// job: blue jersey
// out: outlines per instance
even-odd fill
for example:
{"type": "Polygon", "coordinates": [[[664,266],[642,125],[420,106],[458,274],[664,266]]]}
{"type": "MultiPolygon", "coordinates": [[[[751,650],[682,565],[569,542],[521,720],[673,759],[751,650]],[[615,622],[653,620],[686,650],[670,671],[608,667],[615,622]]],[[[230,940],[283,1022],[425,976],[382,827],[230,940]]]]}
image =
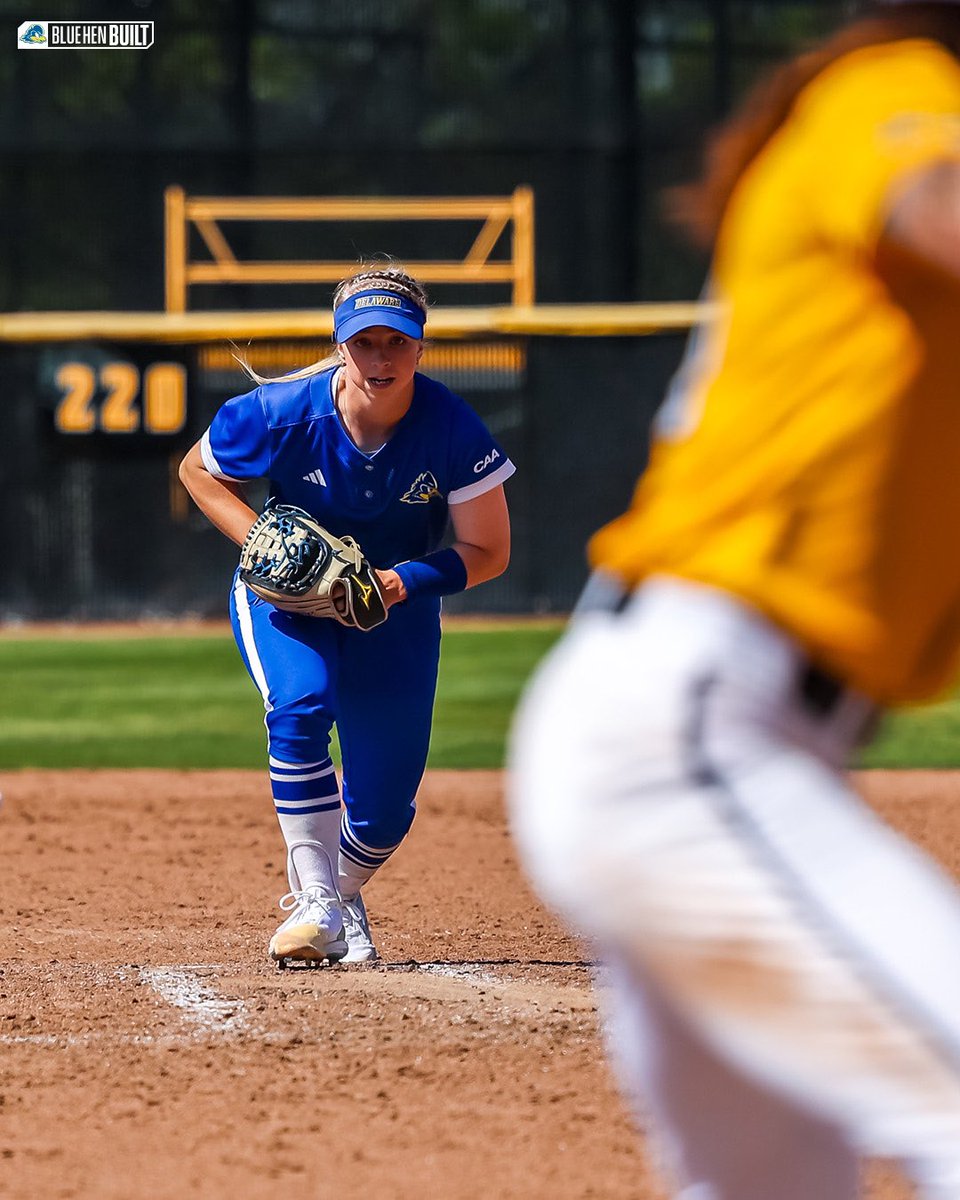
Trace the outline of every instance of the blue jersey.
{"type": "Polygon", "coordinates": [[[516,469],[471,407],[441,384],[417,373],[412,404],[385,445],[371,454],[360,451],[343,428],[333,400],[338,368],[331,368],[307,379],[269,383],[228,401],[218,411],[200,444],[204,466],[214,477],[235,481],[267,478],[276,501],[300,506],[336,535],[353,535],[374,567],[385,568],[429,553],[438,547],[447,523],[449,506],[472,499],[503,483],[516,469]]]}

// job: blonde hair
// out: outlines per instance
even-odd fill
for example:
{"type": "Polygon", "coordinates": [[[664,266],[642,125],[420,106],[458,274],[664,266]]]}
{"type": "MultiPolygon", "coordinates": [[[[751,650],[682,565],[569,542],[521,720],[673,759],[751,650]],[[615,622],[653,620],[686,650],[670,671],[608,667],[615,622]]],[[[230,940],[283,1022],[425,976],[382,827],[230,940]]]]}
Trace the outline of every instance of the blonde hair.
{"type": "MultiPolygon", "coordinates": [[[[426,312],[428,308],[428,297],[423,285],[402,269],[399,265],[388,260],[383,262],[371,262],[363,264],[355,273],[339,282],[334,292],[332,306],[334,310],[346,299],[362,291],[375,290],[397,293],[420,307],[426,312]]],[[[310,378],[332,367],[341,365],[343,360],[338,346],[334,345],[330,353],[317,362],[279,377],[265,377],[258,374],[240,354],[233,356],[250,379],[261,385],[276,382],[289,382],[310,378]]]]}

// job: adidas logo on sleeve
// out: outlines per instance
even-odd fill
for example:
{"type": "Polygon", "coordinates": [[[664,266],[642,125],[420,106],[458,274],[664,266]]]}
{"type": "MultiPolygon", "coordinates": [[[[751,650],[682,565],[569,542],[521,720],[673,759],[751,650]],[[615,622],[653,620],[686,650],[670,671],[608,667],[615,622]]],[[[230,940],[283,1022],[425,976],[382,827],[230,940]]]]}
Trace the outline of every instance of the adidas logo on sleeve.
{"type": "Polygon", "coordinates": [[[304,481],[323,486],[327,486],[326,481],[320,469],[317,469],[302,477],[304,481]]]}

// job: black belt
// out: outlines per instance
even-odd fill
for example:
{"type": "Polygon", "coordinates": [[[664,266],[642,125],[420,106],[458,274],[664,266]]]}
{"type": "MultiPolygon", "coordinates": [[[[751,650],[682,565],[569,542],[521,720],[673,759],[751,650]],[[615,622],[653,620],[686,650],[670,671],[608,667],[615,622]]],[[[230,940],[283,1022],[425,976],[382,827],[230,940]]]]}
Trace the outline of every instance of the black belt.
{"type": "Polygon", "coordinates": [[[799,698],[808,712],[815,717],[828,717],[834,713],[846,693],[846,687],[841,681],[814,663],[807,661],[801,665],[797,682],[799,698]]]}

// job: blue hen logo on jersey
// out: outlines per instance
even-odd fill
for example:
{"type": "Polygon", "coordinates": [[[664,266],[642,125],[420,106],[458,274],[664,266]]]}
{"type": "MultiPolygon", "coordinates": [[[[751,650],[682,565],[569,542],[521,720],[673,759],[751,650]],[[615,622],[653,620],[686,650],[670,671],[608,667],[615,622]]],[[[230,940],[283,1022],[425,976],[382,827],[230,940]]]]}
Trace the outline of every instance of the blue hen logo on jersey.
{"type": "Polygon", "coordinates": [[[430,471],[420,474],[405,494],[400,497],[401,502],[413,504],[427,503],[435,497],[439,498],[440,494],[436,478],[430,471]]]}
{"type": "Polygon", "coordinates": [[[47,39],[43,27],[39,24],[32,24],[21,36],[20,41],[26,43],[36,45],[46,43],[47,39]]]}

